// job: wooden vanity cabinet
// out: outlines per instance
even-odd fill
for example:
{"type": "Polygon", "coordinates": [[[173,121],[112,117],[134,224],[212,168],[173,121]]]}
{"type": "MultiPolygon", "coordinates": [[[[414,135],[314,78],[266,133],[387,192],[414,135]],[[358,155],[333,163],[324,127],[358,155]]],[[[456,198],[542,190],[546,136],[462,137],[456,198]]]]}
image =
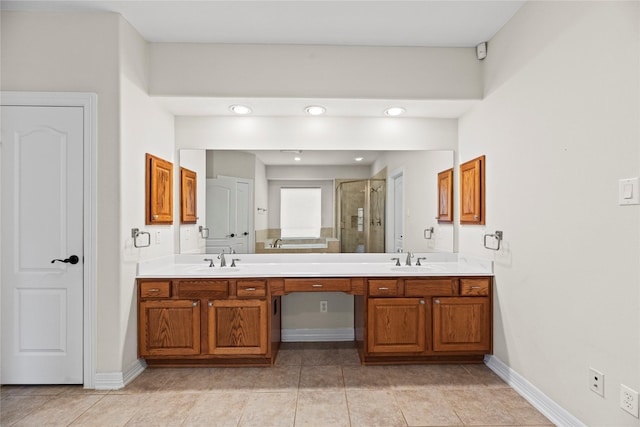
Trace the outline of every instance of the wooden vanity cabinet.
{"type": "Polygon", "coordinates": [[[492,350],[492,323],[491,278],[459,278],[451,277],[428,278],[409,277],[397,279],[395,286],[386,279],[369,279],[367,285],[364,344],[361,359],[366,364],[436,362],[481,362],[485,354],[490,354],[492,350]]]}
{"type": "Polygon", "coordinates": [[[492,350],[492,277],[383,277],[375,278],[357,277],[350,278],[204,278],[138,279],[138,340],[139,356],[145,359],[149,366],[273,366],[280,342],[281,326],[281,297],[290,292],[311,292],[324,291],[343,292],[354,295],[354,329],[356,342],[363,364],[420,363],[480,363],[492,350]]]}
{"type": "Polygon", "coordinates": [[[138,354],[151,366],[206,366],[227,365],[268,366],[273,364],[278,345],[273,339],[279,340],[279,330],[275,334],[271,329],[272,325],[280,328],[279,296],[272,302],[269,296],[266,280],[218,279],[175,279],[164,281],[152,279],[138,279],[138,354]],[[272,313],[272,305],[277,307],[272,313]]]}
{"type": "Polygon", "coordinates": [[[157,356],[175,356],[196,355],[200,353],[200,322],[201,316],[200,301],[196,299],[172,299],[172,280],[148,280],[139,282],[138,289],[138,345],[140,357],[157,356]]]}

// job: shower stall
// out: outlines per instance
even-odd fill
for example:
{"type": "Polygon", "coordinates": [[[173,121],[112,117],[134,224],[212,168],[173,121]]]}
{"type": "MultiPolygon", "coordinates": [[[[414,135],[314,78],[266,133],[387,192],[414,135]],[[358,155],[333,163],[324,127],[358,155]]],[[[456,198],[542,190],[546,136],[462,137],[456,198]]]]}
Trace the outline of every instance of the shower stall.
{"type": "Polygon", "coordinates": [[[385,217],[386,179],[367,179],[367,180],[342,181],[336,186],[337,216],[339,223],[338,232],[341,248],[341,252],[346,253],[366,252],[381,253],[385,251],[385,217]]]}

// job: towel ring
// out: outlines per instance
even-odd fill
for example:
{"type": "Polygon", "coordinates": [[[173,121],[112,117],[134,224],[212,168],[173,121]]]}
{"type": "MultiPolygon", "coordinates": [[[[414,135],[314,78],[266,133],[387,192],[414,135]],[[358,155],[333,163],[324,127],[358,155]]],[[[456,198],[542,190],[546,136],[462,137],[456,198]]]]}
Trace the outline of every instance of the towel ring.
{"type": "Polygon", "coordinates": [[[134,247],[138,248],[142,248],[149,247],[151,243],[151,240],[150,233],[148,232],[141,231],[137,228],[132,228],[131,231],[131,236],[133,239],[134,247]],[[138,245],[138,241],[136,240],[142,235],[146,235],[147,237],[147,243],[145,244],[138,245]]]}
{"type": "Polygon", "coordinates": [[[487,249],[496,251],[500,250],[500,246],[501,242],[503,239],[503,232],[501,231],[495,231],[494,234],[485,234],[484,237],[484,247],[487,249]],[[492,238],[496,240],[497,242],[497,247],[492,247],[487,245],[487,238],[492,238]]]}

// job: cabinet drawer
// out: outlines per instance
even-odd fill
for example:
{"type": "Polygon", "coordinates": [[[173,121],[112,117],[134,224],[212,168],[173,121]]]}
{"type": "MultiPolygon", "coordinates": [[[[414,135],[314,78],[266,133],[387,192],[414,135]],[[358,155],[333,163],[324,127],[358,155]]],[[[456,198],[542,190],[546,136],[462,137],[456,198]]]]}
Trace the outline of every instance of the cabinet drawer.
{"type": "Polygon", "coordinates": [[[333,292],[347,292],[351,290],[351,283],[349,278],[342,278],[318,279],[311,278],[307,279],[284,279],[284,288],[285,292],[333,292]]]}
{"type": "Polygon", "coordinates": [[[263,280],[237,280],[237,296],[241,297],[245,297],[266,296],[266,282],[263,280]]]}
{"type": "Polygon", "coordinates": [[[373,279],[368,281],[368,292],[369,296],[399,296],[399,290],[398,281],[394,279],[373,279]]]}
{"type": "Polygon", "coordinates": [[[184,280],[178,282],[178,295],[182,298],[223,298],[228,296],[228,280],[184,280]]]}
{"type": "Polygon", "coordinates": [[[140,298],[170,298],[170,281],[154,281],[152,282],[148,281],[146,282],[142,282],[139,284],[140,298]]]}
{"type": "Polygon", "coordinates": [[[486,278],[480,279],[460,279],[460,295],[465,296],[488,296],[489,294],[490,279],[486,278]]]}
{"type": "Polygon", "coordinates": [[[453,296],[458,294],[458,286],[456,280],[452,279],[410,279],[405,281],[405,296],[410,297],[446,296],[453,296]]]}

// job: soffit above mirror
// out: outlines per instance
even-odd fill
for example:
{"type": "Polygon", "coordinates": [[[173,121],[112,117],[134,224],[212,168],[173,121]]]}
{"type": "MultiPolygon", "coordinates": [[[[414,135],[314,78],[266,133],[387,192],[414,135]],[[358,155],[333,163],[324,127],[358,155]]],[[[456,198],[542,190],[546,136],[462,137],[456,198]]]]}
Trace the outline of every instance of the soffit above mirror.
{"type": "Polygon", "coordinates": [[[250,108],[251,112],[245,116],[258,117],[310,117],[305,110],[308,106],[317,105],[324,107],[327,111],[320,117],[385,117],[385,111],[392,107],[401,107],[406,111],[396,118],[458,118],[479,102],[479,100],[468,99],[458,100],[413,100],[391,99],[327,99],[293,98],[245,98],[223,97],[198,97],[154,96],[154,98],[171,113],[176,116],[239,116],[229,108],[234,105],[244,105],[250,108]]]}

